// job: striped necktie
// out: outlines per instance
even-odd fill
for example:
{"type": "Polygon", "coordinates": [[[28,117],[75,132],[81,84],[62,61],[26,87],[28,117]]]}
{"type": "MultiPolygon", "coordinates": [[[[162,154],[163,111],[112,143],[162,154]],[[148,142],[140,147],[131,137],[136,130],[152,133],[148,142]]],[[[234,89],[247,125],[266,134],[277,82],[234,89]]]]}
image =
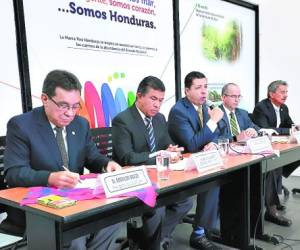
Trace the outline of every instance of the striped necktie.
{"type": "Polygon", "coordinates": [[[202,105],[199,105],[197,111],[199,118],[201,127],[203,127],[203,114],[202,105]]]}
{"type": "Polygon", "coordinates": [[[230,112],[230,123],[232,134],[232,136],[235,136],[239,134],[239,131],[237,126],[237,122],[235,116],[233,112],[230,112]]]}
{"type": "Polygon", "coordinates": [[[150,152],[152,153],[156,151],[155,146],[155,141],[154,132],[152,124],[152,119],[149,117],[145,117],[146,126],[149,136],[149,144],[150,152]]]}
{"type": "Polygon", "coordinates": [[[63,128],[61,127],[55,127],[56,133],[56,140],[61,154],[63,165],[64,166],[67,168],[69,168],[69,160],[65,145],[65,143],[63,137],[63,133],[62,135],[63,128]]]}

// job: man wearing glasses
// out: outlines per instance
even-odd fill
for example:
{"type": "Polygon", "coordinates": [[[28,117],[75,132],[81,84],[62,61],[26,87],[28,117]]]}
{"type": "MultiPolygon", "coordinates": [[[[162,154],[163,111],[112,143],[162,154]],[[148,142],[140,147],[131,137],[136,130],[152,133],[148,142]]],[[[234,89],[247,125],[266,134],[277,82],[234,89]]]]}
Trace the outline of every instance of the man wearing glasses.
{"type": "MultiPolygon", "coordinates": [[[[67,71],[55,70],[49,73],[44,81],[41,98],[43,106],[34,109],[30,112],[13,117],[7,124],[6,146],[4,158],[5,178],[10,187],[50,186],[60,188],[71,188],[75,187],[79,180],[79,174],[83,173],[84,166],[94,173],[99,173],[106,171],[110,172],[122,168],[117,164],[99,153],[95,145],[90,138],[89,125],[85,119],[75,114],[80,108],[80,101],[81,85],[77,77],[67,71]]],[[[78,238],[72,241],[64,247],[71,249],[108,249],[113,238],[113,234],[117,231],[118,225],[114,225],[105,228],[98,232],[78,238]]],[[[17,225],[24,227],[25,223],[24,214],[18,210],[13,210],[8,213],[8,218],[17,225]]]]}
{"type": "Polygon", "coordinates": [[[260,128],[253,123],[249,117],[248,112],[245,110],[238,108],[238,106],[242,97],[240,89],[238,85],[234,83],[229,83],[222,87],[221,99],[223,103],[220,108],[224,111],[224,116],[219,122],[218,126],[220,130],[221,135],[228,138],[233,141],[246,141],[246,140],[257,136],[257,132],[260,128]]]}

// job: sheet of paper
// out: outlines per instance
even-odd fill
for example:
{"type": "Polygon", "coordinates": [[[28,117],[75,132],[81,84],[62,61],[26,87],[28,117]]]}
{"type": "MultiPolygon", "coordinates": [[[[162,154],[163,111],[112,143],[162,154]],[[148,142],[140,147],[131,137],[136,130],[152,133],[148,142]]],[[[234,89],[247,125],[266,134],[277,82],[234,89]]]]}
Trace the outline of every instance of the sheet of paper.
{"type": "Polygon", "coordinates": [[[74,187],[77,188],[88,188],[95,189],[96,185],[96,178],[86,178],[88,179],[84,179],[82,180],[81,178],[81,183],[78,182],[76,186],[74,187]]]}
{"type": "Polygon", "coordinates": [[[180,171],[185,170],[187,162],[187,159],[189,158],[184,158],[184,159],[179,161],[175,163],[171,163],[170,166],[170,170],[180,171]]]}

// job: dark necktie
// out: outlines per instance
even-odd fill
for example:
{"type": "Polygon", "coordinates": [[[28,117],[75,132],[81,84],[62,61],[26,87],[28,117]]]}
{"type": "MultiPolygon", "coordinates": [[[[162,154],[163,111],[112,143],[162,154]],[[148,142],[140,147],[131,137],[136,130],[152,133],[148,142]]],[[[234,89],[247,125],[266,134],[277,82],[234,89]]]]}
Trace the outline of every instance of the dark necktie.
{"type": "Polygon", "coordinates": [[[232,136],[237,136],[239,133],[237,125],[237,122],[235,116],[233,112],[231,112],[230,115],[230,127],[231,125],[232,136]]]}
{"type": "Polygon", "coordinates": [[[154,132],[152,124],[152,119],[149,117],[145,117],[146,126],[149,136],[149,144],[150,152],[152,153],[156,151],[155,146],[155,141],[154,132]]]}
{"type": "Polygon", "coordinates": [[[199,118],[201,126],[202,128],[203,126],[203,114],[202,105],[199,105],[197,111],[199,118]]]}
{"type": "Polygon", "coordinates": [[[62,131],[63,131],[63,128],[59,127],[55,127],[56,133],[56,138],[59,149],[61,154],[63,165],[64,166],[67,168],[69,167],[69,162],[68,155],[66,149],[62,131]]]}

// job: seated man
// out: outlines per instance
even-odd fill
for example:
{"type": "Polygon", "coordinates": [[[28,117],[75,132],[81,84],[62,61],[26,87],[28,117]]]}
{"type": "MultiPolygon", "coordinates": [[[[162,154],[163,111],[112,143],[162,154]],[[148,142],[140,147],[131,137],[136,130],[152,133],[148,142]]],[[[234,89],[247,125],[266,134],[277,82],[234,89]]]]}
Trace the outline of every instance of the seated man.
{"type": "MultiPolygon", "coordinates": [[[[215,145],[212,143],[218,136],[217,122],[222,118],[223,113],[218,107],[211,110],[206,106],[206,101],[208,93],[207,86],[207,79],[204,74],[194,71],[187,74],[184,81],[186,97],[180,99],[172,108],[169,114],[168,125],[169,133],[174,142],[186,149],[186,152],[194,153],[203,149],[206,150],[215,149],[215,145]]],[[[219,191],[219,187],[215,187],[197,195],[197,202],[196,215],[194,220],[193,231],[190,238],[190,245],[195,248],[200,249],[215,250],[219,248],[208,240],[205,236],[215,229],[216,229],[218,217],[219,191]]]]}
{"type": "MultiPolygon", "coordinates": [[[[83,173],[83,168],[87,167],[91,172],[98,173],[105,171],[112,171],[122,169],[119,165],[99,153],[94,143],[91,141],[88,122],[83,118],[75,114],[80,108],[80,101],[81,85],[78,79],[72,74],[68,72],[59,70],[54,70],[48,74],[44,82],[41,98],[43,106],[34,109],[30,112],[13,117],[8,123],[7,127],[6,146],[4,158],[5,177],[7,182],[10,187],[48,186],[60,188],[73,188],[78,183],[79,175],[83,173]]],[[[91,235],[86,235],[71,241],[67,248],[80,250],[85,249],[108,249],[115,233],[118,229],[118,225],[113,225],[91,235]]],[[[12,210],[8,213],[8,217],[17,225],[25,226],[25,218],[24,213],[19,210],[12,210]]]]}
{"type": "MultiPolygon", "coordinates": [[[[161,80],[152,76],[148,76],[142,80],[138,87],[136,97],[136,101],[134,105],[117,115],[112,121],[113,149],[113,158],[120,164],[124,166],[129,165],[152,165],[156,164],[155,157],[150,157],[151,153],[161,150],[176,151],[180,151],[180,149],[173,145],[168,133],[166,121],[163,115],[159,113],[160,107],[164,99],[165,91],[165,87],[161,80]]],[[[165,247],[175,227],[192,207],[192,202],[190,198],[176,203],[163,208],[157,208],[151,212],[143,215],[143,226],[144,236],[142,249],[159,249],[161,239],[166,240],[165,247]]]]}
{"type": "MultiPolygon", "coordinates": [[[[256,104],[253,113],[253,121],[262,128],[270,128],[275,130],[282,135],[289,135],[291,126],[294,123],[289,115],[288,107],[284,104],[288,96],[288,86],[286,82],[278,80],[270,83],[268,87],[268,98],[263,100],[256,104]]],[[[282,190],[282,171],[284,171],[284,176],[288,177],[291,172],[300,164],[298,163],[283,168],[278,168],[275,170],[268,172],[266,179],[265,201],[266,207],[265,219],[276,224],[283,226],[290,226],[293,222],[290,220],[279,214],[278,210],[283,210],[285,207],[281,205],[278,195],[282,190]]]]}
{"type": "Polygon", "coordinates": [[[253,123],[249,117],[248,112],[245,110],[238,108],[239,103],[241,98],[241,93],[240,89],[238,85],[234,83],[229,83],[222,87],[221,99],[223,103],[220,108],[224,111],[224,116],[220,121],[218,125],[220,130],[220,135],[228,138],[232,141],[247,141],[245,140],[258,136],[257,132],[260,128],[253,123]]]}

